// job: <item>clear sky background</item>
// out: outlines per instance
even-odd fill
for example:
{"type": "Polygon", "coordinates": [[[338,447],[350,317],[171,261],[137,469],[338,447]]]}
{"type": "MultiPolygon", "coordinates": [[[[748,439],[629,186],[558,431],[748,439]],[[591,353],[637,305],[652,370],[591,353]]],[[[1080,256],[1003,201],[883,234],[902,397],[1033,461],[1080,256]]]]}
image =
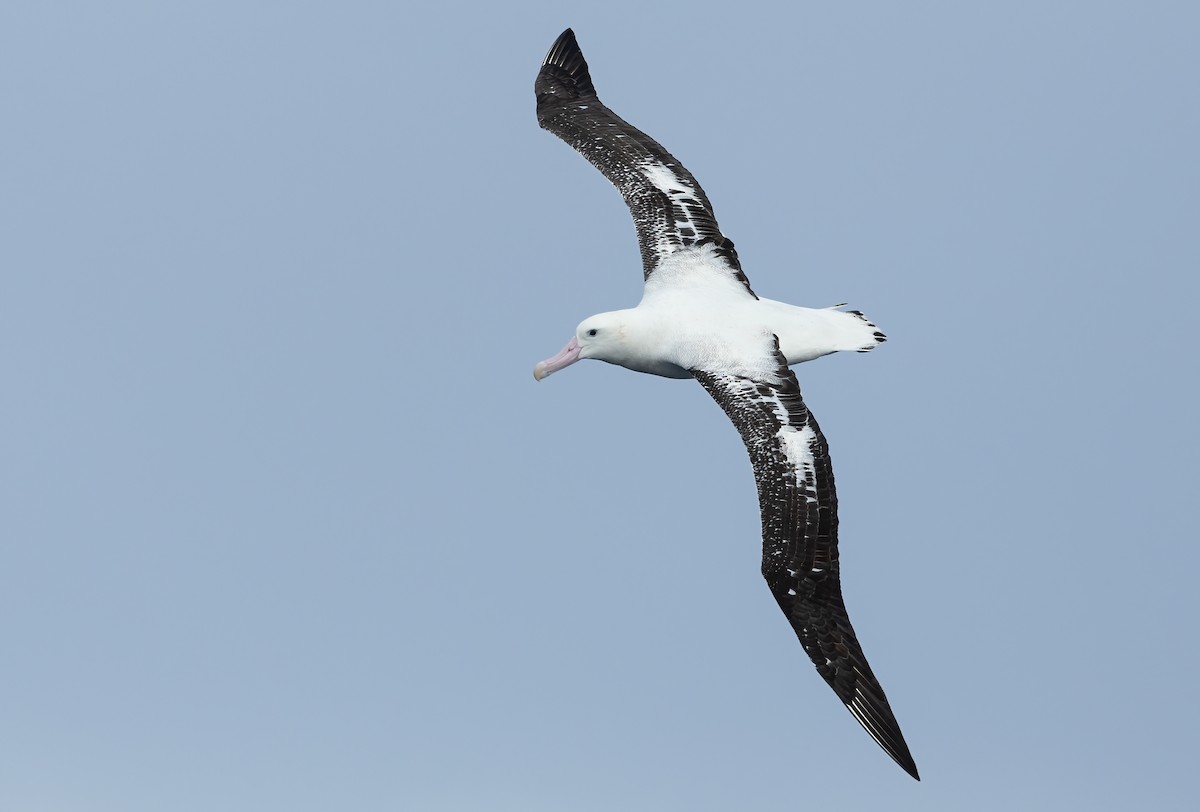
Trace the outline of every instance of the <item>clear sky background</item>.
{"type": "Polygon", "coordinates": [[[1196,315],[1200,261],[1200,10],[1189,2],[644,3],[8,3],[0,11],[0,808],[17,812],[279,810],[951,810],[1191,808],[1197,750],[1196,315]],[[864,647],[885,687],[925,780],[913,783],[876,747],[815,674],[759,575],[758,513],[750,467],[735,430],[699,386],[586,362],[537,385],[531,367],[559,349],[585,315],[637,303],[642,276],[630,219],[618,195],[582,158],[536,125],[532,84],[543,53],[566,25],[575,27],[603,101],[669,147],[701,180],[759,293],[812,307],[850,301],[891,337],[877,352],[822,359],[797,369],[803,390],[830,441],[840,494],[845,597],[864,647]]]}

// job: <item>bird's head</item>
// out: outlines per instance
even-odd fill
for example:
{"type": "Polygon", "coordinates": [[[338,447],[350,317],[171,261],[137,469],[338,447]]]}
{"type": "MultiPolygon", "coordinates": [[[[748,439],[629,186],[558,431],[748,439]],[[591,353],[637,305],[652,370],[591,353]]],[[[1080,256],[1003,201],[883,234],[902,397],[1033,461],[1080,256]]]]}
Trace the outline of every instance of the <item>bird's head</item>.
{"type": "Polygon", "coordinates": [[[617,312],[599,314],[586,319],[577,327],[576,334],[558,354],[537,364],[534,370],[534,376],[538,381],[584,358],[593,358],[619,364],[624,354],[625,332],[625,324],[621,314],[617,312]]]}

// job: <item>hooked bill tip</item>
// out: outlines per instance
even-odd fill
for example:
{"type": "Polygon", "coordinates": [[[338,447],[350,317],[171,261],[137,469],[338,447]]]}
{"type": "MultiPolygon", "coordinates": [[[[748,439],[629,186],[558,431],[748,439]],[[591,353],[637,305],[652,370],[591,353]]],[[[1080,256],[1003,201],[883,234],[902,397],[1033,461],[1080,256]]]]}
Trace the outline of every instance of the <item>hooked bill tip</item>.
{"type": "Polygon", "coordinates": [[[553,373],[575,363],[580,358],[580,349],[577,338],[573,336],[566,346],[556,355],[537,364],[534,369],[534,376],[536,380],[541,380],[553,373]]]}

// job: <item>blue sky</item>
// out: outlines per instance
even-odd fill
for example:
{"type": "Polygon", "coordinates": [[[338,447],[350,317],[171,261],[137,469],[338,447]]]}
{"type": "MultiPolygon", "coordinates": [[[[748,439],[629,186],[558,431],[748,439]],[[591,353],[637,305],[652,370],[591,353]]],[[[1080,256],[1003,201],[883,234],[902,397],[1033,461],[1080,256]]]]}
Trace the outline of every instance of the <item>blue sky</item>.
{"type": "Polygon", "coordinates": [[[1200,189],[1197,12],[1190,3],[820,4],[543,3],[415,8],[395,3],[8,3],[0,11],[0,370],[3,374],[0,529],[0,808],[16,810],[706,810],[796,808],[959,810],[1185,808],[1195,751],[1197,646],[1194,304],[1198,294],[1200,189]],[[913,783],[877,749],[814,673],[759,576],[758,515],[749,465],[735,430],[698,386],[585,363],[536,385],[531,366],[559,349],[583,316],[636,303],[642,282],[635,238],[621,199],[583,159],[535,125],[531,82],[550,42],[573,25],[603,101],[670,148],[702,182],[760,294],[813,307],[850,301],[890,336],[876,353],[822,359],[798,368],[800,383],[829,440],[839,488],[845,597],[863,645],[886,689],[925,780],[913,783]]]}

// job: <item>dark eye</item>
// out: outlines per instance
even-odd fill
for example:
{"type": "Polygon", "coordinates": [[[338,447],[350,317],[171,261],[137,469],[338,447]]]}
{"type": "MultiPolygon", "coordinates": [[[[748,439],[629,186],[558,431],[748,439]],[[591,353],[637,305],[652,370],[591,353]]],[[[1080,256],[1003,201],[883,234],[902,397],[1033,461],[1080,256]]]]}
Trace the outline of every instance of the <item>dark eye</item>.
{"type": "Polygon", "coordinates": [[[589,329],[587,334],[592,337],[596,336],[598,331],[594,328],[590,329],[589,329]]]}

